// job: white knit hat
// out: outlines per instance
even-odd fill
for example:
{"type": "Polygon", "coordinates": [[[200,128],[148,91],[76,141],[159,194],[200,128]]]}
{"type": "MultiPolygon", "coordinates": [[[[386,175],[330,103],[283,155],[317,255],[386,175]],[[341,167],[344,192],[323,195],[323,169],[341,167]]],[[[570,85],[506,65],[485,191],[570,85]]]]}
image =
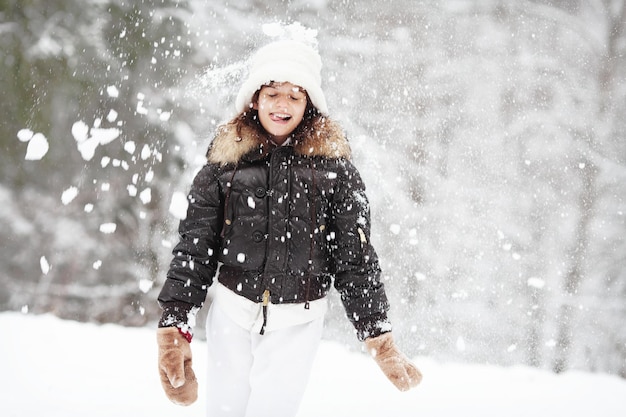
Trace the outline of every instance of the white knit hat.
{"type": "Polygon", "coordinates": [[[270,82],[289,82],[305,89],[312,103],[321,114],[328,115],[327,104],[321,86],[321,71],[322,63],[319,53],[313,48],[302,42],[293,40],[281,40],[269,44],[259,49],[250,59],[248,63],[249,69],[248,77],[241,87],[236,99],[235,106],[239,114],[248,108],[256,91],[270,82]]]}

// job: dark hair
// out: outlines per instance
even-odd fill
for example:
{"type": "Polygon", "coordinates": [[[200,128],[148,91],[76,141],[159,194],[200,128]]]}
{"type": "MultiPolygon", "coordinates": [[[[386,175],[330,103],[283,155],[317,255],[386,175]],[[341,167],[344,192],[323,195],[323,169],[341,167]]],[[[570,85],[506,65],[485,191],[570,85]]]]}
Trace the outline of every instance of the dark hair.
{"type": "MultiPolygon", "coordinates": [[[[307,102],[302,121],[300,123],[294,130],[290,136],[297,142],[300,142],[305,135],[312,130],[315,123],[323,116],[312,103],[308,94],[306,94],[307,102]]],[[[253,129],[259,137],[268,137],[267,133],[261,124],[258,115],[258,110],[252,107],[250,107],[241,113],[230,122],[236,126],[237,134],[241,136],[241,127],[247,127],[253,129]]],[[[261,89],[258,89],[254,94],[251,101],[253,103],[257,102],[258,100],[261,89]]]]}

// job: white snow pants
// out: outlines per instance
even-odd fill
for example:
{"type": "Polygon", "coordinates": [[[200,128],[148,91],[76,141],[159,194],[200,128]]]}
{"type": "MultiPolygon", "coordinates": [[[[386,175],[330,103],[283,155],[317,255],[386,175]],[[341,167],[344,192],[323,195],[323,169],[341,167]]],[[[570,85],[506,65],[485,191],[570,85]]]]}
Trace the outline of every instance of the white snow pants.
{"type": "Polygon", "coordinates": [[[323,317],[307,323],[273,331],[266,331],[264,335],[243,328],[235,323],[217,306],[211,305],[207,318],[208,373],[207,378],[207,417],[295,417],[307,384],[314,359],[322,336],[323,317]]]}

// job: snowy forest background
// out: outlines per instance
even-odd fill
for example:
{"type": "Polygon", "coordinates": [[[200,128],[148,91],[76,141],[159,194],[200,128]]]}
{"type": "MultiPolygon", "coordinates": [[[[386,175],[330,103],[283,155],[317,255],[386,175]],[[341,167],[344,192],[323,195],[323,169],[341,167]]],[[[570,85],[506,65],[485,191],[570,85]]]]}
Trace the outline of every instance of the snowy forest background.
{"type": "MultiPolygon", "coordinates": [[[[625,0],[452,0],[448,1],[296,0],[214,1],[195,0],[0,0],[0,309],[36,313],[51,312],[64,319],[152,327],[160,313],[156,301],[176,239],[176,199],[187,192],[192,176],[201,165],[215,125],[230,117],[243,59],[256,47],[270,40],[262,31],[263,23],[296,21],[319,31],[325,90],[331,112],[346,128],[372,204],[373,238],[385,270],[396,337],[407,354],[502,365],[523,364],[554,370],[582,369],[626,376],[626,9],[625,0]]],[[[325,336],[359,348],[335,294],[325,336]]]]}

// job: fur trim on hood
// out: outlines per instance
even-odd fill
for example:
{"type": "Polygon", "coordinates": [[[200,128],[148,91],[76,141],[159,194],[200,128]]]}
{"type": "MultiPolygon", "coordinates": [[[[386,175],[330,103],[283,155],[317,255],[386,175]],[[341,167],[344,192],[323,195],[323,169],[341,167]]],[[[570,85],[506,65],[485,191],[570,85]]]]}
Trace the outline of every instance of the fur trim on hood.
{"type": "MultiPolygon", "coordinates": [[[[241,134],[236,133],[238,122],[234,121],[221,126],[211,144],[207,153],[208,162],[221,165],[236,164],[243,160],[249,159],[253,160],[261,158],[268,154],[272,146],[266,137],[260,134],[253,128],[242,125],[240,129],[241,134]]],[[[294,141],[294,150],[296,154],[308,157],[323,157],[331,159],[350,159],[351,153],[349,144],[340,125],[336,122],[324,117],[320,117],[313,123],[313,127],[294,141]]]]}

